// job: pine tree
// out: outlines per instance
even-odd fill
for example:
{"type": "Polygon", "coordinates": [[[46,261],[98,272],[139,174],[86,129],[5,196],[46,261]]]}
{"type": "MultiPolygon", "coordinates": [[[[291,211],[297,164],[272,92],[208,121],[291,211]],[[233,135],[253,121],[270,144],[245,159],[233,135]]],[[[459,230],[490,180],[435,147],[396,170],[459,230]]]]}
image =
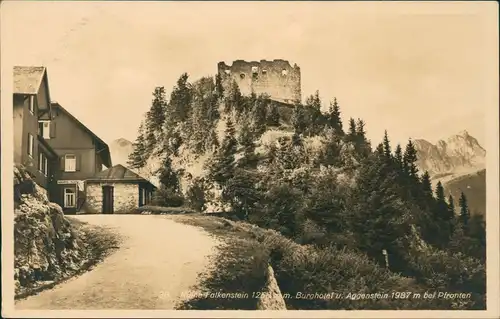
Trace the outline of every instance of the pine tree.
{"type": "Polygon", "coordinates": [[[180,188],[179,179],[176,172],[172,169],[172,162],[169,156],[166,156],[163,161],[161,168],[158,171],[160,184],[166,189],[170,190],[173,193],[180,193],[180,188]]]}
{"type": "Polygon", "coordinates": [[[237,150],[237,141],[235,137],[235,129],[231,119],[227,118],[225,134],[222,144],[218,149],[215,155],[213,162],[209,164],[209,175],[213,181],[217,182],[219,185],[224,186],[226,182],[232,178],[234,174],[235,158],[235,154],[237,150]]]}
{"type": "Polygon", "coordinates": [[[351,141],[354,141],[356,136],[357,130],[356,126],[356,122],[355,122],[354,118],[350,118],[349,123],[349,130],[348,135],[351,141]]]}
{"type": "Polygon", "coordinates": [[[152,103],[150,108],[146,114],[145,124],[146,136],[146,141],[148,150],[152,151],[157,144],[162,134],[166,113],[166,100],[164,87],[156,87],[153,93],[153,98],[152,103]]]}
{"type": "Polygon", "coordinates": [[[428,202],[431,198],[432,200],[433,193],[432,186],[429,173],[427,172],[429,171],[425,171],[421,178],[421,186],[424,197],[428,202]]]}
{"type": "Polygon", "coordinates": [[[256,99],[253,105],[252,114],[254,128],[253,129],[254,133],[258,136],[265,132],[266,128],[266,122],[268,105],[270,101],[267,96],[261,95],[256,98],[256,99]]]}
{"type": "Polygon", "coordinates": [[[330,127],[334,129],[336,133],[340,135],[344,135],[342,123],[341,118],[341,114],[339,106],[336,98],[335,97],[333,103],[330,103],[330,106],[328,116],[328,123],[330,127]]]}
{"type": "Polygon", "coordinates": [[[224,88],[223,88],[221,75],[219,73],[216,75],[215,84],[216,95],[218,99],[222,99],[224,96],[224,88]]]}
{"type": "Polygon", "coordinates": [[[238,84],[233,80],[229,86],[229,90],[225,99],[225,103],[224,112],[227,114],[231,113],[233,110],[237,112],[243,110],[243,97],[240,91],[238,84]]]}
{"type": "Polygon", "coordinates": [[[396,147],[394,156],[397,166],[402,173],[403,167],[403,157],[401,145],[398,143],[396,147]]]}
{"type": "Polygon", "coordinates": [[[244,116],[238,139],[238,141],[243,148],[244,153],[241,159],[239,160],[238,165],[240,167],[246,167],[255,168],[257,164],[257,157],[255,153],[255,145],[253,139],[253,135],[249,124],[249,120],[248,116],[244,116]]]}
{"type": "Polygon", "coordinates": [[[174,126],[178,121],[182,122],[186,121],[189,117],[191,112],[191,106],[192,96],[191,87],[188,81],[188,74],[184,72],[178,80],[176,86],[173,90],[171,94],[170,103],[169,107],[171,114],[171,122],[174,126]]]}
{"type": "Polygon", "coordinates": [[[411,140],[409,140],[408,144],[407,144],[403,158],[404,165],[405,169],[405,171],[409,176],[415,180],[417,179],[418,169],[416,164],[417,160],[417,152],[411,140]]]}
{"type": "Polygon", "coordinates": [[[389,140],[387,130],[385,130],[383,141],[384,149],[384,154],[387,159],[391,159],[392,150],[391,149],[389,140]]]}
{"type": "Polygon", "coordinates": [[[448,198],[448,220],[453,220],[455,216],[455,210],[454,199],[451,194],[450,194],[448,198]]]}
{"type": "Polygon", "coordinates": [[[467,228],[469,220],[470,220],[470,212],[468,206],[467,199],[464,193],[462,191],[459,201],[460,210],[459,219],[465,230],[467,228]]]}
{"type": "Polygon", "coordinates": [[[321,109],[321,100],[319,95],[319,91],[317,89],[313,97],[313,101],[312,105],[314,109],[319,110],[321,109]]]}
{"type": "MultiPolygon", "coordinates": [[[[439,204],[443,206],[443,207],[440,208],[443,209],[447,210],[448,206],[446,203],[445,195],[444,193],[444,189],[442,185],[441,181],[438,181],[436,188],[435,195],[436,193],[436,200],[439,204]]],[[[447,215],[443,212],[442,216],[443,216],[447,215]]]]}
{"type": "Polygon", "coordinates": [[[128,159],[127,165],[131,168],[135,169],[144,167],[149,156],[147,152],[146,143],[144,135],[144,124],[145,123],[141,122],[138,132],[137,138],[133,144],[133,150],[128,159]]]}

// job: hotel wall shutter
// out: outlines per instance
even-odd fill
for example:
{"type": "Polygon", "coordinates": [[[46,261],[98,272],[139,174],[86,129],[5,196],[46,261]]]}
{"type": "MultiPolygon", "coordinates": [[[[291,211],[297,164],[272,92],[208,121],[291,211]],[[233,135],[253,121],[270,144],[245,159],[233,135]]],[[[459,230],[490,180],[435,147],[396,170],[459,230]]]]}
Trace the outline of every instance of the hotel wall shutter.
{"type": "Polygon", "coordinates": [[[56,123],[53,121],[51,121],[49,125],[50,127],[50,138],[54,138],[57,136],[55,135],[56,129],[56,123]]]}
{"type": "Polygon", "coordinates": [[[75,158],[76,162],[76,171],[80,171],[81,169],[81,158],[82,158],[81,154],[76,154],[75,158]]]}
{"type": "Polygon", "coordinates": [[[61,166],[61,170],[64,171],[65,171],[65,157],[64,155],[60,157],[61,166]]]}

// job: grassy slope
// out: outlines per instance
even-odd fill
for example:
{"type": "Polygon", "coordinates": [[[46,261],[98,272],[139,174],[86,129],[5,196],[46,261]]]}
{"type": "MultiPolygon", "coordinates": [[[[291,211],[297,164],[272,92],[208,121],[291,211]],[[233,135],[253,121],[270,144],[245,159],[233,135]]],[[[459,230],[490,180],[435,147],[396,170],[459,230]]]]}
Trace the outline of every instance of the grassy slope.
{"type": "Polygon", "coordinates": [[[456,202],[455,204],[458,205],[458,200],[460,197],[462,191],[467,198],[470,209],[472,213],[476,213],[485,214],[486,210],[486,171],[485,169],[476,173],[458,177],[444,184],[444,187],[447,193],[452,195],[456,202]]]}

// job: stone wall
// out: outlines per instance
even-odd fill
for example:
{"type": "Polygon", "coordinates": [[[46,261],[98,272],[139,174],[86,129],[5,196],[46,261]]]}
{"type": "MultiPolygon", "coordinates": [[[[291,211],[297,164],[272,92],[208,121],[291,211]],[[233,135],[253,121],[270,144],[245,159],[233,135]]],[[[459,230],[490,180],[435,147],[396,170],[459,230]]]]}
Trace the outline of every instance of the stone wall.
{"type": "Polygon", "coordinates": [[[248,62],[241,60],[235,60],[231,66],[226,65],[223,61],[218,63],[218,73],[221,77],[222,83],[225,88],[228,88],[233,80],[238,84],[240,90],[243,95],[250,95],[252,91],[257,95],[264,94],[268,94],[272,99],[286,103],[294,103],[301,100],[301,76],[300,69],[297,65],[291,66],[289,62],[285,60],[266,61],[266,60],[248,62]]]}
{"type": "Polygon", "coordinates": [[[114,213],[131,213],[138,207],[139,201],[139,185],[132,183],[87,183],[86,213],[102,213],[102,207],[103,195],[102,186],[114,186],[114,213]]]}

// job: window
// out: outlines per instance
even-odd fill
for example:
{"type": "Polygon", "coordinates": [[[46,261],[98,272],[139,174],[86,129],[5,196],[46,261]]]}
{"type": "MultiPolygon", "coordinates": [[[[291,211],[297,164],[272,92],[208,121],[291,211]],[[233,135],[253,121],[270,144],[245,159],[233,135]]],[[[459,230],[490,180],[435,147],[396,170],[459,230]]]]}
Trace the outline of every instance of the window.
{"type": "Polygon", "coordinates": [[[245,78],[245,74],[243,73],[241,73],[240,76],[241,79],[244,79],[245,78]]]}
{"type": "Polygon", "coordinates": [[[50,131],[50,121],[39,121],[39,135],[43,137],[45,139],[50,139],[51,136],[50,131]]]}
{"type": "Polygon", "coordinates": [[[41,153],[39,153],[39,157],[38,170],[41,172],[43,172],[43,166],[44,168],[43,161],[43,154],[41,153]]]}
{"type": "Polygon", "coordinates": [[[32,134],[28,133],[28,155],[33,158],[34,150],[34,138],[32,134]]]}
{"type": "Polygon", "coordinates": [[[266,75],[267,74],[267,70],[265,69],[263,69],[262,72],[263,75],[266,75]]]}
{"type": "Polygon", "coordinates": [[[224,74],[230,75],[231,73],[232,72],[228,69],[227,68],[224,72],[226,73],[224,74]]]}
{"type": "Polygon", "coordinates": [[[48,160],[44,153],[39,153],[39,168],[38,166],[39,171],[43,173],[43,174],[47,176],[48,170],[48,160]]]}
{"type": "Polygon", "coordinates": [[[76,203],[75,197],[76,199],[75,189],[73,188],[65,188],[64,191],[64,206],[67,207],[75,207],[75,201],[76,203]]]}
{"type": "Polygon", "coordinates": [[[252,73],[257,73],[258,71],[258,67],[257,66],[253,66],[252,69],[252,73]]]}
{"type": "Polygon", "coordinates": [[[76,155],[72,154],[66,154],[65,157],[65,171],[68,172],[75,172],[76,170],[76,155]]]}
{"type": "Polygon", "coordinates": [[[285,69],[283,69],[282,72],[282,76],[286,76],[288,73],[289,72],[285,69]]]}
{"type": "Polygon", "coordinates": [[[29,109],[30,113],[34,115],[35,103],[35,97],[34,95],[30,95],[29,98],[29,109]]]}

